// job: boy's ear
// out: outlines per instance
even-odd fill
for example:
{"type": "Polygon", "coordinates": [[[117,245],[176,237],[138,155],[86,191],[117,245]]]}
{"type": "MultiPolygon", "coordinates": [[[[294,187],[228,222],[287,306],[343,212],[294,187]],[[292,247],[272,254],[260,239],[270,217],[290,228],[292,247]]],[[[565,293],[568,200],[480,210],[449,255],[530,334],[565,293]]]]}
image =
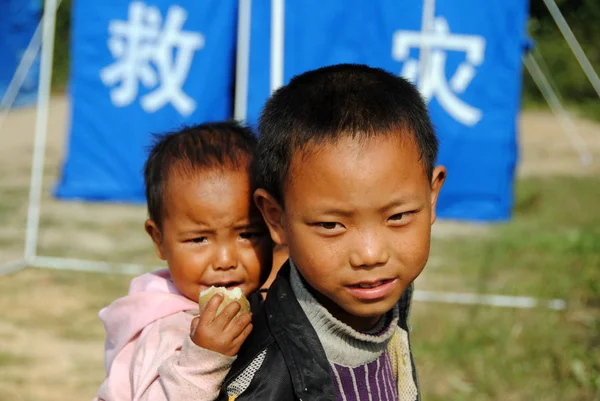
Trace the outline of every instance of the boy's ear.
{"type": "Polygon", "coordinates": [[[157,255],[161,260],[166,260],[162,247],[162,235],[155,221],[151,219],[147,219],[145,223],[145,230],[151,238],[153,242],[157,255]]]}
{"type": "Polygon", "coordinates": [[[279,245],[287,245],[287,242],[284,227],[284,215],[282,206],[279,203],[271,194],[264,189],[260,188],[254,192],[254,201],[257,207],[260,211],[269,229],[272,240],[279,245]]]}
{"type": "Polygon", "coordinates": [[[440,191],[444,182],[446,178],[446,168],[443,166],[437,166],[434,170],[432,175],[431,188],[431,225],[436,221],[436,206],[440,191]]]}

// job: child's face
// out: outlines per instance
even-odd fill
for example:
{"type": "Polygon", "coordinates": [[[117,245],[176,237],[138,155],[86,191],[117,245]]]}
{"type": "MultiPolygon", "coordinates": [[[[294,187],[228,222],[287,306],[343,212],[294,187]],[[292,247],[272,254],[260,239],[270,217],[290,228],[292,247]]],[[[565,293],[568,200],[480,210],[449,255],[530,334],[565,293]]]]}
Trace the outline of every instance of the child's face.
{"type": "Polygon", "coordinates": [[[171,172],[164,195],[165,208],[161,232],[152,220],[146,221],[146,229],[152,238],[159,257],[167,261],[174,284],[181,293],[189,299],[197,301],[201,291],[211,286],[240,287],[246,295],[258,289],[263,275],[271,268],[272,244],[261,216],[253,204],[249,177],[245,170],[230,170],[215,169],[201,171],[191,177],[171,172]]]}
{"type": "Polygon", "coordinates": [[[348,137],[335,144],[321,144],[313,151],[294,157],[291,164],[288,183],[284,190],[285,207],[281,208],[263,189],[256,192],[255,197],[269,224],[275,242],[288,245],[290,256],[305,279],[318,293],[317,298],[334,316],[358,330],[366,330],[374,326],[382,315],[393,308],[406,288],[423,270],[429,256],[431,225],[435,220],[435,203],[446,173],[443,167],[436,168],[432,182],[426,175],[417,148],[412,141],[391,136],[367,141],[358,141],[348,137]]]}

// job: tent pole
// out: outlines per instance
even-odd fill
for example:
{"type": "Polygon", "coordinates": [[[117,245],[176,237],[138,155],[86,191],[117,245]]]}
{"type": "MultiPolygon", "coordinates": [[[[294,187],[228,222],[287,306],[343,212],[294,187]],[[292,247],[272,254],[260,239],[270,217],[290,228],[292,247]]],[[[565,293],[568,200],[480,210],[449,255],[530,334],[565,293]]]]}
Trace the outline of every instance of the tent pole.
{"type": "Polygon", "coordinates": [[[560,299],[542,300],[529,297],[518,296],[489,295],[470,293],[460,293],[431,291],[415,290],[413,298],[416,301],[455,304],[468,305],[481,305],[497,307],[522,309],[541,308],[546,308],[554,310],[562,310],[566,309],[567,305],[565,301],[560,299]]]}
{"type": "Polygon", "coordinates": [[[23,55],[0,103],[0,132],[1,130],[5,119],[14,103],[21,88],[32,66],[39,51],[40,45],[40,34],[42,23],[42,21],[40,21],[23,55]]]}
{"type": "Polygon", "coordinates": [[[251,25],[251,0],[239,0],[238,17],[237,55],[236,60],[236,71],[234,109],[234,119],[238,121],[247,121],[248,92],[249,64],[251,25]]]}
{"type": "Polygon", "coordinates": [[[570,48],[587,77],[600,98],[600,79],[598,75],[587,57],[559,9],[554,0],[543,0],[568,44],[570,48]]]}
{"type": "Polygon", "coordinates": [[[271,39],[270,58],[270,91],[271,93],[283,85],[284,55],[284,33],[285,13],[284,9],[285,5],[285,0],[271,0],[271,39]]]}
{"type": "Polygon", "coordinates": [[[532,54],[528,53],[524,59],[525,65],[530,74],[550,107],[553,113],[558,119],[564,131],[571,141],[573,148],[579,153],[582,164],[587,164],[591,163],[593,159],[592,155],[583,139],[579,134],[575,125],[563,106],[532,54]]]}
{"type": "Polygon", "coordinates": [[[40,211],[43,181],[44,159],[47,134],[47,127],[51,87],[52,69],[56,15],[58,0],[46,0],[44,9],[41,48],[41,57],[36,119],[33,160],[32,164],[25,244],[25,260],[28,264],[34,260],[37,248],[40,216],[40,211]]]}

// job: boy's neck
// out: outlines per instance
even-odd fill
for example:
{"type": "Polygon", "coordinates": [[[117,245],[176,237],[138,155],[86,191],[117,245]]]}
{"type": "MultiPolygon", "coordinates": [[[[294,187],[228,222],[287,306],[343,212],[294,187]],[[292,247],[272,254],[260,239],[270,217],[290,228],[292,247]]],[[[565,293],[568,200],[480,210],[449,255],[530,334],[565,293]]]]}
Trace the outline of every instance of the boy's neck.
{"type": "Polygon", "coordinates": [[[371,326],[369,331],[359,331],[338,319],[313,296],[310,289],[290,260],[290,283],[295,296],[318,336],[323,346],[329,361],[345,366],[352,366],[373,361],[384,351],[391,337],[396,330],[399,315],[399,311],[397,306],[380,318],[376,324],[371,326]]]}
{"type": "MultiPolygon", "coordinates": [[[[349,313],[326,297],[321,294],[312,287],[304,278],[300,273],[298,275],[301,281],[304,286],[313,297],[335,318],[359,332],[368,332],[374,329],[382,319],[383,315],[381,315],[365,318],[356,316],[349,313]]],[[[290,264],[294,265],[290,258],[290,264]]]]}

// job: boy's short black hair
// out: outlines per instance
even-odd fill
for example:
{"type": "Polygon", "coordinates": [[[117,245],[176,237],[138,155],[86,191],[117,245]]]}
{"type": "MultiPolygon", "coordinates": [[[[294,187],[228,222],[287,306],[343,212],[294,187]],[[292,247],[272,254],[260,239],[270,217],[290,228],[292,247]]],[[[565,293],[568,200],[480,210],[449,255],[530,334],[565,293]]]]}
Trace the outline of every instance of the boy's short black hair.
{"type": "Polygon", "coordinates": [[[232,121],[226,122],[208,123],[191,126],[185,126],[180,130],[170,133],[155,135],[155,139],[144,167],[144,173],[145,191],[149,216],[161,228],[164,209],[164,193],[169,176],[175,168],[179,174],[192,175],[203,169],[220,168],[229,168],[236,169],[243,168],[252,160],[257,144],[257,139],[250,129],[232,121]]]}
{"type": "Polygon", "coordinates": [[[419,149],[425,173],[431,178],[437,157],[438,143],[425,103],[416,88],[406,80],[380,69],[357,64],[341,64],[326,67],[304,73],[295,77],[285,86],[277,90],[266,103],[259,121],[259,143],[254,165],[254,173],[260,187],[266,190],[279,201],[283,202],[284,185],[293,155],[310,147],[324,142],[333,143],[345,136],[366,139],[398,132],[412,139],[419,149]]]}

